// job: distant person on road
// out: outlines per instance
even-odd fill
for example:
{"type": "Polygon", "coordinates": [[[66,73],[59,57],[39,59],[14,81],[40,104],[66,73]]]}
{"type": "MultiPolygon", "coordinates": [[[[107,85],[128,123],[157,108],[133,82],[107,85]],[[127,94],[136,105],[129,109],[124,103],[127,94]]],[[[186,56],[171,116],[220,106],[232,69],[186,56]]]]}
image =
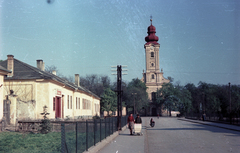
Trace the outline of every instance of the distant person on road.
{"type": "Polygon", "coordinates": [[[130,114],[127,120],[129,129],[130,131],[130,135],[134,135],[132,133],[132,131],[134,127],[134,118],[132,114],[130,114]]]}
{"type": "Polygon", "coordinates": [[[205,121],[206,120],[206,116],[205,112],[202,116],[202,120],[205,121]]]}
{"type": "Polygon", "coordinates": [[[135,119],[135,123],[137,124],[141,124],[142,122],[141,118],[140,117],[138,113],[137,116],[135,119]]]}
{"type": "Polygon", "coordinates": [[[152,117],[150,121],[150,126],[153,127],[154,127],[155,123],[155,120],[154,122],[152,117]]]}

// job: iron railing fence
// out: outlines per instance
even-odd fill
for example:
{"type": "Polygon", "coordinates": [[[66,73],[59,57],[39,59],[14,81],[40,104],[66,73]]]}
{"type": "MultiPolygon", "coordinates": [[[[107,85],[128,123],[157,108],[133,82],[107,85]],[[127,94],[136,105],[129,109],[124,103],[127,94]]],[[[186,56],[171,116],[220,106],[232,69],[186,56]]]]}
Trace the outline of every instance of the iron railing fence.
{"type": "MultiPolygon", "coordinates": [[[[215,113],[211,113],[209,114],[205,114],[205,120],[208,121],[212,121],[224,123],[229,124],[240,125],[240,115],[235,115],[229,116],[231,115],[225,116],[224,116],[220,114],[215,113]]],[[[196,113],[190,112],[192,113],[188,113],[186,116],[186,118],[198,120],[203,120],[203,114],[201,113],[196,113]]]]}
{"type": "MultiPolygon", "coordinates": [[[[117,117],[112,117],[110,118],[100,119],[81,121],[82,122],[68,123],[61,123],[61,152],[63,153],[68,152],[66,153],[71,153],[75,152],[77,153],[81,153],[85,151],[88,151],[88,149],[112,134],[117,131],[118,131],[117,122],[117,117]]],[[[121,118],[121,123],[122,127],[126,125],[127,123],[127,116],[125,116],[121,118]]]]}
{"type": "MultiPolygon", "coordinates": [[[[57,138],[53,143],[55,144],[54,147],[56,147],[53,152],[75,153],[81,153],[88,150],[91,147],[95,145],[114,133],[114,132],[118,131],[117,122],[117,117],[109,117],[109,118],[89,120],[69,121],[51,121],[51,128],[50,137],[54,139],[57,138]]],[[[18,121],[19,126],[13,127],[14,129],[11,130],[10,127],[7,127],[7,130],[16,131],[26,134],[36,133],[40,133],[40,121],[18,121]]],[[[127,116],[123,116],[121,119],[121,126],[124,127],[127,123],[127,116]]],[[[25,148],[27,152],[32,152],[31,148],[25,148]]],[[[39,147],[44,144],[38,143],[39,147]]],[[[3,130],[6,128],[4,126],[3,130]]]]}

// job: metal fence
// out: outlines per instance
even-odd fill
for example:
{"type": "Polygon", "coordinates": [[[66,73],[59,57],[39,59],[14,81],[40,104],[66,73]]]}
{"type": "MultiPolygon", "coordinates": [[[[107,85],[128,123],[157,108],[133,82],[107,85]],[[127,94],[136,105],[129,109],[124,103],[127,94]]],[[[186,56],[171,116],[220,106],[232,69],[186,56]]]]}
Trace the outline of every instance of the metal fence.
{"type": "Polygon", "coordinates": [[[237,115],[233,116],[223,116],[220,114],[221,115],[215,114],[206,114],[206,115],[203,120],[203,115],[200,113],[194,113],[192,112],[188,114],[187,113],[186,118],[198,120],[200,120],[213,121],[223,123],[236,125],[240,125],[240,116],[237,115]]]}
{"type": "MultiPolygon", "coordinates": [[[[88,150],[90,147],[95,145],[118,130],[117,125],[117,117],[110,117],[112,118],[99,119],[82,121],[73,123],[61,123],[61,152],[64,153],[72,153],[76,152],[77,153],[81,153],[88,150]]],[[[126,125],[127,123],[127,117],[126,116],[122,117],[121,122],[122,127],[126,125]]]]}

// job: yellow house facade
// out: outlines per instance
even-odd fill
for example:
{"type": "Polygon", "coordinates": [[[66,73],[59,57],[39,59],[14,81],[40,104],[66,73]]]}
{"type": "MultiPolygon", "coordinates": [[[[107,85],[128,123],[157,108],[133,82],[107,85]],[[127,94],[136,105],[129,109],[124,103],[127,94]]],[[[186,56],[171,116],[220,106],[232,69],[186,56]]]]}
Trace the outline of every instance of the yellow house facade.
{"type": "MultiPolygon", "coordinates": [[[[44,64],[42,60],[37,60],[37,67],[32,66],[15,59],[13,55],[8,55],[8,59],[4,61],[0,62],[0,65],[10,71],[11,71],[4,79],[2,90],[3,100],[0,101],[0,105],[4,105],[9,108],[10,112],[5,118],[10,117],[10,123],[15,124],[17,120],[31,120],[42,119],[43,108],[45,105],[47,106],[48,118],[53,119],[59,118],[60,119],[64,119],[68,118],[73,119],[81,117],[91,117],[96,115],[100,116],[100,98],[96,95],[90,91],[80,86],[79,75],[75,73],[75,83],[69,82],[55,75],[55,73],[51,73],[45,72],[44,68],[44,64]],[[6,106],[9,102],[11,106],[6,106]]],[[[5,115],[1,114],[2,117],[2,119],[5,115]]]]}
{"type": "MultiPolygon", "coordinates": [[[[4,85],[4,75],[5,77],[8,73],[12,72],[8,70],[1,66],[0,67],[0,101],[3,101],[4,97],[3,96],[4,87],[3,89],[4,85]]],[[[1,105],[0,103],[0,111],[1,113],[2,112],[1,114],[0,112],[0,120],[0,122],[3,117],[3,105],[4,104],[1,105]]]]}

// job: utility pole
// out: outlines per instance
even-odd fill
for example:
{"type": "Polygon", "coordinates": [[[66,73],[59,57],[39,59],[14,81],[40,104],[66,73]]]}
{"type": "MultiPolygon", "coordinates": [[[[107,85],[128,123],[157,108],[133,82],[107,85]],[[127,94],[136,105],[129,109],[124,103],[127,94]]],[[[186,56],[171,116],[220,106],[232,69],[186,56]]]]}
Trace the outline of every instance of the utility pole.
{"type": "Polygon", "coordinates": [[[121,71],[122,73],[122,69],[121,65],[118,65],[117,68],[117,89],[118,101],[117,99],[118,105],[118,130],[123,130],[121,129],[121,125],[122,109],[122,75],[121,71]]]}
{"type": "MultiPolygon", "coordinates": [[[[122,67],[128,67],[126,66],[117,65],[117,91],[116,89],[118,99],[117,100],[117,122],[118,130],[122,130],[121,124],[122,112],[122,92],[123,94],[122,87],[122,67]]],[[[124,72],[123,75],[126,75],[124,72]]],[[[128,70],[123,70],[126,71],[128,70]]]]}
{"type": "Polygon", "coordinates": [[[229,81],[229,96],[230,110],[230,124],[232,124],[232,118],[231,105],[231,83],[229,81]]]}
{"type": "Polygon", "coordinates": [[[229,96],[230,108],[230,113],[231,111],[231,83],[229,81],[229,96]]]}

